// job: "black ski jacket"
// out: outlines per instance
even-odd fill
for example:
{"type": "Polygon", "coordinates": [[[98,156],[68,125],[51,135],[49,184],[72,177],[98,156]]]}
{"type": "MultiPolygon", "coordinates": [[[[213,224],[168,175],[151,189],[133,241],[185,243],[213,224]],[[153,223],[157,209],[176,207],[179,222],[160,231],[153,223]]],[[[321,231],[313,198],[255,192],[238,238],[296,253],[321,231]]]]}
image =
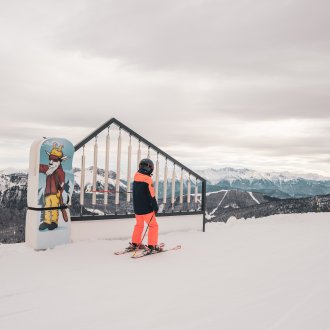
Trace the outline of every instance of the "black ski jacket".
{"type": "Polygon", "coordinates": [[[155,196],[153,184],[151,177],[143,173],[137,172],[134,177],[133,188],[133,200],[134,212],[139,215],[146,214],[150,213],[154,211],[157,213],[158,209],[158,205],[155,196]]]}

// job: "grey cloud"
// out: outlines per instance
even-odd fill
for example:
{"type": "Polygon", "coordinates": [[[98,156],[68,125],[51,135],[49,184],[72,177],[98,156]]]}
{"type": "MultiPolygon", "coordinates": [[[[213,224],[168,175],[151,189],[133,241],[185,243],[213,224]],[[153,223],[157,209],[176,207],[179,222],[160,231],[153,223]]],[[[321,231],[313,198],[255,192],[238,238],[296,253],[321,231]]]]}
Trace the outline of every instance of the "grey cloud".
{"type": "Polygon", "coordinates": [[[258,120],[289,118],[330,118],[330,108],[329,89],[330,83],[319,86],[315,86],[315,82],[311,82],[303,86],[299,86],[299,82],[295,81],[289,86],[285,84],[266,88],[262,87],[256,88],[252,86],[239,87],[234,90],[224,91],[224,96],[213,95],[214,99],[211,96],[210,107],[214,109],[214,113],[225,114],[235,117],[258,120]]]}
{"type": "MultiPolygon", "coordinates": [[[[256,127],[254,121],[239,122],[233,123],[225,121],[211,124],[207,121],[200,120],[199,125],[193,124],[185,126],[181,125],[167,125],[168,132],[166,142],[167,146],[175,145],[180,141],[181,148],[193,148],[202,150],[206,150],[207,147],[221,150],[231,148],[234,152],[274,156],[285,156],[322,155],[329,153],[328,142],[330,138],[330,122],[323,123],[310,121],[308,124],[302,126],[297,120],[297,129],[294,128],[294,124],[290,125],[291,132],[286,131],[283,137],[281,133],[272,127],[272,131],[267,131],[268,122],[259,122],[256,127]],[[253,134],[253,130],[260,130],[259,134],[253,134]],[[252,128],[247,128],[252,124],[254,124],[252,128]],[[264,133],[261,133],[263,129],[264,133]]],[[[280,128],[282,122],[278,122],[276,127],[280,128]]]]}
{"type": "Polygon", "coordinates": [[[211,79],[214,86],[210,93],[201,92],[200,102],[198,108],[210,107],[216,113],[244,118],[252,117],[256,120],[271,118],[330,118],[330,101],[328,96],[330,67],[330,4],[325,1],[282,1],[269,2],[261,1],[248,2],[244,1],[169,1],[165,2],[137,1],[124,2],[119,4],[113,1],[100,3],[87,2],[84,9],[74,15],[75,20],[68,22],[57,37],[58,47],[71,51],[79,51],[86,55],[122,59],[124,67],[129,70],[144,70],[182,72],[193,80],[211,79]]]}
{"type": "MultiPolygon", "coordinates": [[[[77,49],[107,57],[127,58],[130,62],[150,68],[191,67],[216,69],[228,67],[235,70],[233,66],[238,65],[249,69],[249,64],[269,64],[269,59],[274,59],[285,52],[289,53],[292,57],[303,50],[310,54],[311,49],[316,52],[323,49],[329,50],[329,3],[321,0],[315,1],[254,1],[253,3],[244,1],[176,1],[129,1],[121,2],[111,1],[100,3],[88,2],[85,8],[71,17],[75,19],[68,23],[59,40],[59,44],[68,49],[77,49]]],[[[271,65],[281,66],[282,56],[271,65]]],[[[255,68],[251,67],[251,71],[255,73],[255,68]]]]}

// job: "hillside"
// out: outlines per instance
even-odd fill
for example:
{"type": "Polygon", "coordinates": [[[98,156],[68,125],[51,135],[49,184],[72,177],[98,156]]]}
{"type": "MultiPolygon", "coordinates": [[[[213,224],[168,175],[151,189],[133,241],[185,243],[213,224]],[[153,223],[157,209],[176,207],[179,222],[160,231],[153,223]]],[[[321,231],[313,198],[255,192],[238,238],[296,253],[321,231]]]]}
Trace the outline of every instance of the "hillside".
{"type": "Polygon", "coordinates": [[[42,252],[35,252],[23,244],[0,245],[1,270],[0,275],[0,308],[1,328],[13,330],[29,329],[38,330],[49,329],[106,330],[111,329],[176,330],[223,329],[238,330],[245,329],[262,330],[266,329],[279,330],[295,329],[304,330],[328,330],[330,323],[330,263],[330,219],[328,214],[308,214],[298,215],[281,215],[250,221],[230,219],[227,223],[208,223],[205,234],[199,231],[175,232],[161,236],[160,240],[166,242],[169,246],[179,243],[183,245],[181,250],[134,260],[125,255],[116,257],[112,253],[126,245],[128,240],[106,240],[78,242],[42,252]]]}
{"type": "Polygon", "coordinates": [[[220,190],[222,191],[207,194],[206,205],[207,213],[206,217],[208,221],[222,221],[226,222],[230,217],[234,217],[238,219],[243,218],[258,218],[278,214],[302,213],[315,212],[330,212],[330,195],[326,195],[303,198],[278,199],[263,195],[264,194],[253,192],[255,193],[236,190],[220,190]]]}

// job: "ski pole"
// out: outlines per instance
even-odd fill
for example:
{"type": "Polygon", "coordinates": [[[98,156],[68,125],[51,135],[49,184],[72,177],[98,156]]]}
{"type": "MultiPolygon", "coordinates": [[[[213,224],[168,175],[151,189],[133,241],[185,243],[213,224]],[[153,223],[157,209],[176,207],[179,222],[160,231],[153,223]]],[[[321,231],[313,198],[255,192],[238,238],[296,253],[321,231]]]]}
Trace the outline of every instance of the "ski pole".
{"type": "Polygon", "coordinates": [[[146,234],[150,224],[155,214],[154,211],[149,221],[146,229],[140,243],[139,244],[132,257],[134,257],[136,253],[139,249],[141,245],[146,234]]]}

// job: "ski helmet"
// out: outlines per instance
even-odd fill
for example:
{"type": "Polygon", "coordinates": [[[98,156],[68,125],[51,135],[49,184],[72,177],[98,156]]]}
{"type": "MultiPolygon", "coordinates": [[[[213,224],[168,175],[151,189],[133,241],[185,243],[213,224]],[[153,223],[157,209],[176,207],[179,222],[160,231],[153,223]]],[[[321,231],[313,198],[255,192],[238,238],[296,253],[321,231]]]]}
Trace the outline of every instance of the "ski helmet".
{"type": "Polygon", "coordinates": [[[154,169],[154,165],[151,159],[145,158],[146,159],[142,159],[139,164],[139,172],[143,173],[144,174],[151,175],[154,169]]]}

